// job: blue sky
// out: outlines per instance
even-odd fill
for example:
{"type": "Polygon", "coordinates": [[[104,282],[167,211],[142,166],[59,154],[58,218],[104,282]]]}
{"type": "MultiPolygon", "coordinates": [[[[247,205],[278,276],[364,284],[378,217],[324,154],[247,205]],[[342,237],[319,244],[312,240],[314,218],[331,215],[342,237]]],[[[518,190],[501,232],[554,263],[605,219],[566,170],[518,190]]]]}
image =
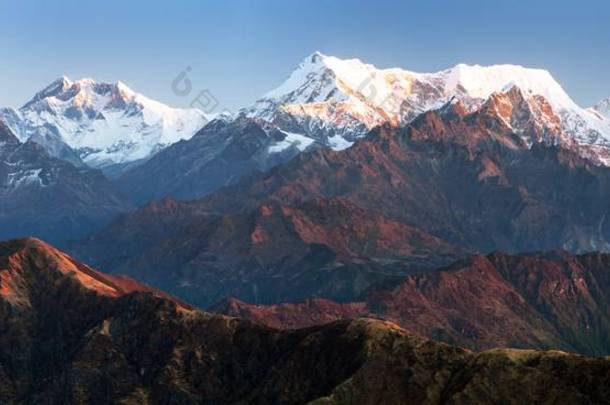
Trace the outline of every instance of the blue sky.
{"type": "Polygon", "coordinates": [[[72,78],[90,77],[101,80],[122,80],[139,92],[172,105],[187,106],[191,99],[173,94],[170,82],[187,66],[191,66],[190,78],[195,89],[209,89],[226,108],[233,109],[251,102],[267,91],[277,86],[304,57],[316,50],[341,57],[356,57],[380,67],[397,66],[416,71],[436,71],[462,62],[484,64],[511,63],[548,69],[578,103],[587,106],[610,94],[610,1],[473,1],[397,1],[385,0],[369,1],[291,0],[153,1],[108,0],[97,2],[66,0],[54,1],[0,0],[0,43],[2,51],[2,74],[0,78],[0,106],[19,106],[56,77],[65,74],[72,78]]]}

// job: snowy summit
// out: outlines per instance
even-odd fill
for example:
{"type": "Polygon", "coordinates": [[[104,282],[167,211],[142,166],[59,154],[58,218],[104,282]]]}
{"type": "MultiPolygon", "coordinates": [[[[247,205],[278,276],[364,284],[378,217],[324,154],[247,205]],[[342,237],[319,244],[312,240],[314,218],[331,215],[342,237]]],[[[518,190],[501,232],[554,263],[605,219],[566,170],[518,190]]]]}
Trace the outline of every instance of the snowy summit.
{"type": "Polygon", "coordinates": [[[73,81],[66,77],[58,79],[37,94],[19,110],[5,109],[0,112],[0,118],[4,119],[21,141],[32,139],[46,146],[51,154],[57,154],[58,145],[66,145],[74,150],[87,165],[101,168],[117,164],[124,164],[148,158],[157,151],[182,139],[188,139],[208,121],[208,117],[197,109],[176,109],[155,101],[135,92],[122,82],[111,83],[97,82],[91,79],[84,79],[73,81]]]}
{"type": "Polygon", "coordinates": [[[547,70],[526,68],[518,65],[497,65],[487,66],[460,64],[448,69],[433,73],[418,73],[398,68],[380,69],[356,59],[341,59],[315,52],[304,60],[282,85],[266,94],[253,105],[241,111],[245,115],[262,119],[315,138],[336,149],[344,148],[376,126],[386,123],[403,126],[423,112],[440,107],[452,99],[457,98],[472,109],[479,107],[494,93],[506,91],[516,85],[527,97],[540,96],[547,100],[553,110],[561,119],[564,131],[582,145],[593,148],[610,148],[610,120],[599,114],[609,110],[600,108],[597,113],[578,107],[547,70]]]}

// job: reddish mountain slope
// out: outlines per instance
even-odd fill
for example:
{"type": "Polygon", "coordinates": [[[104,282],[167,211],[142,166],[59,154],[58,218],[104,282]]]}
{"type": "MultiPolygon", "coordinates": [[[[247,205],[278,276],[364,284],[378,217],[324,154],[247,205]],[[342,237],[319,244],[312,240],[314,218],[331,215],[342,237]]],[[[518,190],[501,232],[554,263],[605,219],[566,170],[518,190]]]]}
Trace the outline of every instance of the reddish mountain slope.
{"type": "Polygon", "coordinates": [[[0,296],[7,302],[15,306],[31,307],[37,298],[29,295],[34,291],[38,294],[45,293],[39,288],[45,288],[44,284],[49,280],[61,280],[70,278],[86,289],[99,295],[117,298],[135,292],[145,292],[160,297],[170,299],[186,310],[191,307],[159,290],[136,281],[126,276],[105,274],[75,260],[65,253],[60,251],[40,240],[35,238],[28,238],[0,243],[0,296]]]}
{"type": "Polygon", "coordinates": [[[324,151],[299,156],[291,162],[276,168],[259,180],[250,181],[219,192],[198,202],[209,210],[228,212],[252,209],[270,198],[289,205],[298,204],[312,198],[341,196],[366,209],[374,209],[394,218],[398,218],[435,236],[477,250],[546,250],[564,247],[575,250],[593,250],[609,247],[610,229],[604,219],[609,195],[610,171],[587,162],[571,149],[556,148],[554,139],[563,136],[553,124],[555,115],[541,120],[532,110],[547,110],[542,101],[537,105],[527,104],[516,89],[508,93],[495,95],[478,111],[469,114],[459,102],[423,114],[405,129],[381,128],[353,147],[342,152],[324,151]]]}
{"type": "Polygon", "coordinates": [[[435,272],[409,276],[400,285],[371,292],[364,302],[338,303],[326,300],[313,300],[295,304],[255,305],[232,299],[213,307],[215,311],[251,319],[256,322],[275,327],[292,328],[363,316],[376,316],[391,320],[408,329],[429,337],[476,349],[499,347],[557,348],[591,354],[610,355],[610,255],[596,254],[573,256],[566,253],[555,253],[544,255],[524,255],[516,256],[496,253],[488,256],[476,256],[435,272]]]}

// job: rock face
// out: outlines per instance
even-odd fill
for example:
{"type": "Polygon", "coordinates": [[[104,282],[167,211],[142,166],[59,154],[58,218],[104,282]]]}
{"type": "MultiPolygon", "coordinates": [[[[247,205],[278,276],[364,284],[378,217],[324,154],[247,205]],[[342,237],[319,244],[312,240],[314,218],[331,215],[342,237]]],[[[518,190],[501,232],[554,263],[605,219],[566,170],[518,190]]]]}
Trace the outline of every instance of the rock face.
{"type": "Polygon", "coordinates": [[[211,315],[188,308],[136,286],[129,290],[102,274],[76,262],[68,256],[39,241],[30,239],[0,243],[0,314],[4,326],[0,331],[0,403],[97,404],[233,403],[288,404],[316,403],[391,404],[414,403],[605,403],[610,395],[610,359],[590,358],[558,352],[499,350],[476,353],[424,340],[388,322],[365,319],[338,322],[300,330],[280,331],[237,319],[211,315]]]}
{"type": "Polygon", "coordinates": [[[565,133],[557,124],[558,118],[542,99],[529,97],[513,86],[508,92],[495,94],[475,112],[470,112],[463,103],[454,101],[437,110],[422,114],[406,128],[381,127],[346,151],[320,150],[299,155],[289,162],[218,191],[205,198],[186,203],[171,203],[169,209],[158,209],[159,203],[120,219],[105,230],[74,246],[76,256],[112,271],[124,272],[162,287],[199,305],[210,305],[214,291],[256,303],[277,303],[315,297],[349,301],[384,278],[408,274],[415,267],[445,265],[467,252],[568,250],[576,252],[609,249],[610,227],[606,219],[610,197],[610,169],[583,158],[578,145],[564,147],[565,133]]]}
{"type": "Polygon", "coordinates": [[[0,239],[18,236],[34,235],[47,238],[55,242],[69,237],[77,238],[104,225],[121,212],[127,211],[131,207],[99,171],[82,167],[77,167],[66,161],[49,156],[42,146],[32,141],[21,143],[8,128],[0,120],[0,239]]]}
{"type": "Polygon", "coordinates": [[[303,302],[272,305],[253,305],[234,299],[225,300],[211,309],[217,312],[250,319],[258,323],[280,328],[294,328],[365,316],[373,316],[393,321],[407,329],[428,337],[477,350],[487,349],[499,346],[542,349],[551,348],[575,351],[591,355],[610,355],[610,314],[608,307],[610,292],[610,255],[601,254],[571,255],[565,252],[547,254],[509,255],[499,253],[473,257],[437,271],[408,276],[397,285],[372,290],[363,301],[343,303],[317,299],[303,302]]]}

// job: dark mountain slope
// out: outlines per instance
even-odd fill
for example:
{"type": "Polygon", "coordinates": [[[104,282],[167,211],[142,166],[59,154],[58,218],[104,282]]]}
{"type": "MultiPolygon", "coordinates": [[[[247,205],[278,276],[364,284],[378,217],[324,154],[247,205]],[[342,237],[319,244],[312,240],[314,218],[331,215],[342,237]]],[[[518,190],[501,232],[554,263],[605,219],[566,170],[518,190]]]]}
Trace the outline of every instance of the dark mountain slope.
{"type": "Polygon", "coordinates": [[[159,152],[146,162],[126,172],[115,181],[118,187],[140,205],[166,196],[179,199],[191,199],[201,197],[225,186],[237,183],[242,176],[265,171],[278,164],[289,160],[302,151],[296,144],[285,148],[278,148],[286,138],[286,134],[268,125],[264,125],[252,119],[241,118],[231,122],[219,119],[213,121],[188,140],[179,142],[159,152]]]}
{"type": "Polygon", "coordinates": [[[35,235],[57,242],[70,238],[79,238],[92,231],[100,228],[120,213],[128,210],[130,206],[99,171],[75,166],[67,162],[49,156],[41,146],[31,141],[21,144],[3,124],[0,128],[0,238],[35,235]]]}

